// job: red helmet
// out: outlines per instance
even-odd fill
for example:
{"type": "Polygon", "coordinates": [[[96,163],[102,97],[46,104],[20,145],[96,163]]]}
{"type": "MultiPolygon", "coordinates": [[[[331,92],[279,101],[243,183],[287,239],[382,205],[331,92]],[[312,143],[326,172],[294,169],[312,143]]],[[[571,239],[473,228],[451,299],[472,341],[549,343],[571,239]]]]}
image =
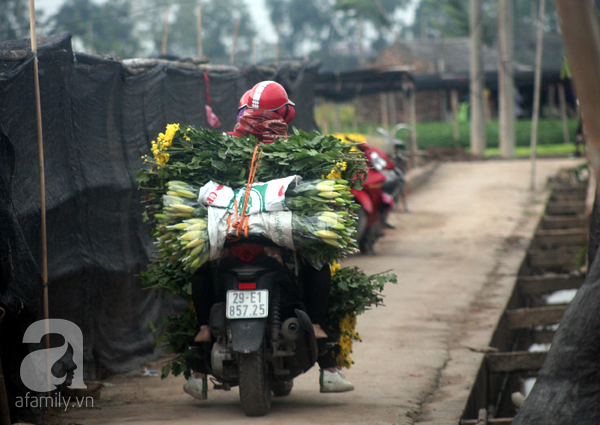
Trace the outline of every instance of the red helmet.
{"type": "Polygon", "coordinates": [[[241,98],[239,102],[238,109],[238,111],[244,107],[248,107],[248,102],[251,90],[247,90],[241,98]]]}
{"type": "Polygon", "coordinates": [[[295,115],[295,104],[289,100],[288,96],[284,88],[280,84],[273,81],[264,81],[255,85],[250,91],[248,99],[248,107],[254,109],[263,109],[277,112],[284,120],[287,123],[291,122],[295,115]]]}

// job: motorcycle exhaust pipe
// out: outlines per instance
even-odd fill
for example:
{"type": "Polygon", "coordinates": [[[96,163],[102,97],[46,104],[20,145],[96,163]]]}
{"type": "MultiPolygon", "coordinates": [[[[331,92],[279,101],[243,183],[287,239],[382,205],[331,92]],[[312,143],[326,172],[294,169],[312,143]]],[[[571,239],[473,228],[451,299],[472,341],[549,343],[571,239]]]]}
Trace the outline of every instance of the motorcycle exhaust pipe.
{"type": "Polygon", "coordinates": [[[298,340],[301,336],[302,332],[299,319],[294,317],[288,319],[283,322],[281,331],[283,336],[286,340],[294,341],[298,340]]]}

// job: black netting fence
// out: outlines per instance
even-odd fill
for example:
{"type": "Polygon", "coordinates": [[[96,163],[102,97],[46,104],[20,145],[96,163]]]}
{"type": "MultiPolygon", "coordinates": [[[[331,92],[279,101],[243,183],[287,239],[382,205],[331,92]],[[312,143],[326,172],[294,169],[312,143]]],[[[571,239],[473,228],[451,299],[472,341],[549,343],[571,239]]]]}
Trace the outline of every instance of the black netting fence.
{"type": "MultiPolygon", "coordinates": [[[[240,95],[259,81],[269,79],[282,83],[297,106],[296,118],[292,124],[307,131],[315,130],[313,88],[318,68],[318,63],[286,64],[275,67],[249,67],[245,69],[200,66],[195,69],[182,69],[162,62],[134,75],[118,61],[73,52],[69,33],[46,38],[38,47],[45,158],[50,316],[71,320],[82,328],[84,339],[84,371],[86,378],[101,376],[103,371],[128,371],[158,355],[148,322],[156,321],[162,312],[182,308],[181,301],[162,298],[155,293],[141,288],[138,273],[147,265],[153,247],[148,226],[141,221],[142,207],[134,173],[142,167],[141,155],[150,154],[150,143],[170,122],[208,127],[205,106],[210,95],[213,109],[222,124],[217,130],[229,131],[234,127],[240,95]]],[[[7,312],[0,340],[0,350],[10,386],[18,380],[18,357],[15,347],[24,345],[20,339],[27,324],[41,316],[42,281],[41,276],[40,201],[37,136],[34,95],[33,56],[31,52],[21,61],[2,61],[3,52],[29,48],[29,40],[0,43],[0,304],[7,312]]]]}

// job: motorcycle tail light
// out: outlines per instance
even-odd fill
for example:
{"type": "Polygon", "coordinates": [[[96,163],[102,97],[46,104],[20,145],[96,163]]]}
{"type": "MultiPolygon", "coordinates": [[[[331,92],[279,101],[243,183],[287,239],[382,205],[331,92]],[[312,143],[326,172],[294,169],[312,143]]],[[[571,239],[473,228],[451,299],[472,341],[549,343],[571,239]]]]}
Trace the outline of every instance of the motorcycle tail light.
{"type": "Polygon", "coordinates": [[[264,247],[259,245],[249,244],[240,244],[229,247],[229,252],[237,258],[243,262],[248,263],[252,262],[257,258],[264,253],[264,247]]]}
{"type": "Polygon", "coordinates": [[[239,283],[238,285],[238,289],[243,290],[257,289],[256,288],[256,282],[253,282],[249,283],[239,283]]]}

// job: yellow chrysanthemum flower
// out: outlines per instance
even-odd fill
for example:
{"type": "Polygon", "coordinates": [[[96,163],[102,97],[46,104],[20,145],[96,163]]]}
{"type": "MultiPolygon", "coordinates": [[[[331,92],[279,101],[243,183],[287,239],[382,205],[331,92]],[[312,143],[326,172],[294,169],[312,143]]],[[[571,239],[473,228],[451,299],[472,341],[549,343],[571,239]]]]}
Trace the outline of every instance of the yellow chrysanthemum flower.
{"type": "Polygon", "coordinates": [[[352,353],[353,340],[360,340],[359,334],[355,332],[356,324],[356,314],[349,314],[340,321],[339,326],[341,333],[340,339],[337,344],[339,347],[339,352],[336,358],[337,365],[341,367],[350,368],[354,362],[349,355],[352,353]]]}
{"type": "Polygon", "coordinates": [[[335,262],[330,266],[330,269],[332,278],[335,274],[337,270],[341,268],[341,265],[339,263],[335,262]]]}

